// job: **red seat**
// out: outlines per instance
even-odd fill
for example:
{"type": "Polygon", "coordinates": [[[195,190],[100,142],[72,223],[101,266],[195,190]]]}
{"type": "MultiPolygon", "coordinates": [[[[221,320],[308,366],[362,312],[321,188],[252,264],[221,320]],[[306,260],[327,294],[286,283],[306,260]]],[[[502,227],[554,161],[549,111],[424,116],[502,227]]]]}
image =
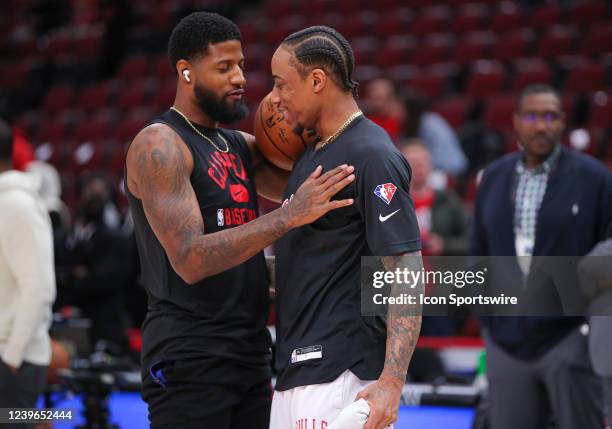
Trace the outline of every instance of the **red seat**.
{"type": "Polygon", "coordinates": [[[467,64],[482,59],[488,58],[490,49],[494,44],[496,39],[494,34],[490,32],[475,32],[467,34],[454,50],[454,62],[461,64],[467,64]]]}
{"type": "Polygon", "coordinates": [[[292,13],[291,2],[269,2],[266,8],[266,15],[276,19],[282,18],[291,14],[292,13]]]}
{"type": "Polygon", "coordinates": [[[77,175],[86,171],[93,171],[100,170],[103,164],[104,159],[104,151],[102,147],[102,143],[95,143],[88,141],[76,145],[69,164],[68,168],[77,175]]]}
{"type": "Polygon", "coordinates": [[[471,103],[468,98],[460,97],[454,97],[437,102],[431,110],[443,116],[455,129],[459,129],[463,124],[467,118],[467,116],[471,107],[471,103]]]}
{"type": "Polygon", "coordinates": [[[599,21],[604,22],[609,26],[611,22],[605,17],[607,16],[606,9],[606,3],[603,1],[584,1],[579,3],[578,3],[571,7],[568,12],[568,22],[571,24],[586,27],[590,26],[599,21]]]}
{"type": "Polygon", "coordinates": [[[74,89],[69,86],[55,86],[47,93],[42,104],[42,107],[45,112],[56,112],[60,110],[64,109],[70,106],[74,98],[74,89]]]}
{"type": "Polygon", "coordinates": [[[75,131],[75,140],[80,143],[81,142],[98,142],[106,138],[109,130],[109,120],[99,119],[92,121],[82,121],[77,127],[75,131]]]}
{"type": "Polygon", "coordinates": [[[408,62],[410,55],[413,51],[417,43],[416,39],[410,36],[392,36],[379,52],[375,55],[376,65],[383,68],[391,67],[403,64],[408,62]]]}
{"type": "Polygon", "coordinates": [[[561,12],[558,5],[553,3],[549,3],[538,7],[533,11],[528,14],[530,23],[532,28],[547,28],[560,22],[561,12]]]}
{"type": "Polygon", "coordinates": [[[410,82],[411,86],[416,88],[426,96],[431,98],[435,98],[441,95],[446,85],[446,77],[440,74],[432,73],[431,70],[425,70],[413,77],[410,82]]]}
{"type": "Polygon", "coordinates": [[[453,36],[445,34],[440,34],[438,35],[434,35],[427,37],[423,45],[416,49],[411,59],[411,62],[417,65],[427,65],[446,61],[455,45],[455,39],[453,36]]]}
{"type": "Polygon", "coordinates": [[[503,10],[499,12],[492,18],[490,22],[490,26],[491,30],[498,32],[506,32],[519,29],[523,24],[523,17],[520,12],[516,7],[511,7],[513,8],[507,10],[503,10]]]}
{"type": "Polygon", "coordinates": [[[170,28],[172,23],[173,15],[173,11],[168,7],[158,6],[149,9],[149,12],[146,17],[146,22],[148,27],[153,31],[164,31],[170,28]]]}
{"type": "Polygon", "coordinates": [[[401,88],[410,85],[413,78],[421,73],[421,71],[417,66],[406,64],[389,67],[385,69],[385,74],[401,88]]]}
{"type": "MultiPolygon", "coordinates": [[[[173,103],[175,98],[176,92],[176,80],[166,80],[158,89],[153,95],[151,103],[152,107],[158,112],[162,112],[168,109],[173,103]]],[[[247,89],[248,92],[248,86],[247,89]]]]}
{"type": "Polygon", "coordinates": [[[453,33],[461,33],[475,31],[482,29],[486,21],[489,16],[489,12],[486,6],[479,4],[469,4],[462,7],[459,11],[458,15],[453,16],[451,23],[451,29],[453,33]]]}
{"type": "MultiPolygon", "coordinates": [[[[591,101],[591,117],[590,124],[594,126],[606,128],[612,128],[612,92],[605,93],[601,92],[593,95],[591,101]]],[[[610,147],[610,151],[612,154],[612,147],[610,147]]]]}
{"type": "Polygon", "coordinates": [[[114,104],[116,107],[124,111],[140,105],[144,104],[148,93],[147,82],[143,81],[138,82],[133,82],[130,84],[123,87],[118,93],[117,98],[114,104]]]}
{"type": "Polygon", "coordinates": [[[111,86],[108,82],[104,82],[87,87],[82,90],[79,96],[78,107],[83,110],[89,111],[105,107],[110,98],[111,86]]]}
{"type": "Polygon", "coordinates": [[[28,78],[32,67],[32,61],[26,59],[13,64],[4,66],[0,75],[2,82],[2,87],[11,90],[19,89],[24,85],[28,78]]]}
{"type": "Polygon", "coordinates": [[[35,143],[42,143],[49,142],[55,145],[60,143],[67,137],[68,133],[68,127],[66,123],[62,121],[52,120],[46,120],[41,123],[37,133],[34,139],[35,143]]]}
{"type": "Polygon", "coordinates": [[[141,55],[135,55],[137,56],[128,57],[123,63],[120,68],[119,75],[118,73],[119,78],[130,81],[133,80],[140,80],[145,78],[149,76],[149,57],[141,55]]]}
{"type": "Polygon", "coordinates": [[[448,30],[448,22],[451,16],[450,9],[444,6],[434,6],[423,10],[423,11],[413,22],[409,29],[410,33],[417,36],[423,36],[428,34],[442,32],[448,30]]]}
{"type": "Polygon", "coordinates": [[[565,84],[564,89],[580,94],[598,91],[603,89],[606,72],[604,66],[598,63],[588,63],[569,70],[569,75],[565,84]]]}
{"type": "Polygon", "coordinates": [[[86,35],[82,37],[75,39],[75,51],[77,55],[80,59],[87,59],[89,60],[97,58],[100,54],[102,43],[102,36],[96,32],[91,32],[86,35]]]}
{"type": "Polygon", "coordinates": [[[351,44],[353,51],[355,59],[355,64],[362,66],[363,65],[369,65],[373,64],[379,49],[378,44],[378,40],[373,37],[359,37],[351,39],[351,44]]]}
{"type": "Polygon", "coordinates": [[[512,88],[518,92],[528,85],[538,83],[542,83],[546,84],[550,83],[552,77],[552,73],[547,63],[540,59],[527,59],[516,62],[516,70],[513,81],[512,88]]]}
{"type": "Polygon", "coordinates": [[[608,52],[612,52],[612,27],[609,23],[605,23],[592,27],[584,39],[581,48],[581,52],[587,55],[599,55],[608,52]]]}
{"type": "Polygon", "coordinates": [[[161,81],[175,77],[175,71],[172,67],[169,59],[166,54],[162,54],[155,58],[153,62],[152,67],[154,77],[161,81]]]}
{"type": "Polygon", "coordinates": [[[502,61],[512,61],[524,57],[528,54],[528,49],[530,44],[534,38],[534,32],[529,29],[523,29],[506,33],[501,39],[492,53],[492,56],[496,59],[502,61]]]}
{"type": "Polygon", "coordinates": [[[130,142],[146,124],[147,122],[146,120],[138,119],[126,119],[120,123],[118,127],[114,130],[113,137],[120,142],[130,142]]]}
{"type": "Polygon", "coordinates": [[[538,45],[537,52],[538,56],[542,58],[548,58],[557,57],[565,55],[570,55],[574,53],[574,36],[573,32],[570,28],[562,26],[555,26],[550,29],[547,35],[543,37],[538,45]]]}
{"type": "Polygon", "coordinates": [[[493,94],[499,93],[503,88],[506,79],[506,75],[504,69],[499,63],[492,61],[480,61],[475,63],[471,73],[467,81],[466,90],[467,95],[471,97],[478,98],[487,97],[493,94]]]}
{"type": "Polygon", "coordinates": [[[383,40],[395,35],[406,35],[411,31],[411,27],[414,20],[414,14],[412,10],[407,8],[401,8],[394,10],[390,10],[379,17],[378,24],[373,30],[373,34],[383,40]]]}
{"type": "Polygon", "coordinates": [[[516,108],[517,98],[515,95],[505,95],[501,96],[493,97],[489,99],[485,107],[484,121],[493,128],[502,131],[512,129],[513,123],[513,114],[516,108]]]}

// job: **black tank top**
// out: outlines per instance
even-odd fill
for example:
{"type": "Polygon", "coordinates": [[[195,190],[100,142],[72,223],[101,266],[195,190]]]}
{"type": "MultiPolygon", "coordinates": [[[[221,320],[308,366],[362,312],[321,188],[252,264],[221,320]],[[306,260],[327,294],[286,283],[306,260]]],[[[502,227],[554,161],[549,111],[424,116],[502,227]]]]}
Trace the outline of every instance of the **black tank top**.
{"type": "MultiPolygon", "coordinates": [[[[163,248],[146,219],[141,201],[129,192],[126,185],[127,194],[134,221],[143,279],[148,296],[148,312],[142,327],[142,359],[145,366],[156,360],[219,357],[250,366],[269,367],[271,341],[266,326],[269,305],[268,286],[268,275],[263,251],[242,264],[192,285],[186,284],[173,269],[163,248]]],[[[251,157],[245,140],[238,132],[224,129],[210,129],[195,125],[199,131],[214,141],[219,148],[224,149],[226,145],[217,133],[223,136],[229,145],[229,153],[220,152],[209,142],[196,133],[178,113],[169,110],[151,122],[162,123],[171,127],[187,145],[193,157],[193,171],[190,178],[204,221],[205,233],[212,233],[244,224],[258,216],[257,196],[253,180],[251,157]]]]}

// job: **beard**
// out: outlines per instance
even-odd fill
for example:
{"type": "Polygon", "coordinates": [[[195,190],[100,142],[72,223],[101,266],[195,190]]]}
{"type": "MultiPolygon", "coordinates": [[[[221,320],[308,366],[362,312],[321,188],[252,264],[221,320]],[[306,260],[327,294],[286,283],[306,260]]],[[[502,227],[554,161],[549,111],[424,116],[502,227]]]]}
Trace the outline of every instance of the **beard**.
{"type": "Polygon", "coordinates": [[[242,119],[248,115],[249,111],[247,107],[244,103],[244,97],[238,102],[234,104],[226,100],[226,96],[220,98],[210,90],[195,83],[194,90],[197,105],[205,114],[215,121],[225,124],[228,124],[242,119]]]}

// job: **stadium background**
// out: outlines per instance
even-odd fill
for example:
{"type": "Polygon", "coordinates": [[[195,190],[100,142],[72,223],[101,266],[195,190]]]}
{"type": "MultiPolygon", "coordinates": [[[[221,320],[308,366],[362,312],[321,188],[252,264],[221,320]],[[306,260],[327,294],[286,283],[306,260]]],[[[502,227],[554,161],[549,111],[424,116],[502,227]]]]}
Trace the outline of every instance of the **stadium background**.
{"type": "MultiPolygon", "coordinates": [[[[419,89],[426,97],[432,111],[441,114],[454,129],[471,166],[460,175],[446,177],[447,186],[458,192],[468,210],[473,202],[477,172],[490,160],[516,148],[511,119],[519,90],[530,83],[549,83],[560,90],[567,119],[566,144],[591,154],[612,166],[612,2],[604,1],[379,0],[237,1],[161,0],[157,1],[67,0],[11,0],[3,3],[0,18],[0,115],[12,120],[20,144],[16,162],[22,166],[32,158],[51,163],[61,176],[61,199],[73,214],[77,207],[79,177],[88,172],[102,172],[109,177],[115,190],[114,201],[122,217],[128,207],[121,186],[126,145],[141,127],[172,104],[176,82],[165,52],[170,31],[180,18],[195,10],[215,10],[234,20],[241,27],[247,72],[246,97],[252,113],[272,86],[268,64],[275,47],[287,35],[308,25],[328,25],[337,29],[351,41],[356,57],[355,79],[361,83],[362,95],[369,81],[381,76],[392,79],[400,97],[407,88],[419,89]]],[[[445,356],[444,362],[451,366],[462,359],[468,363],[459,370],[474,374],[480,343],[477,326],[469,324],[461,334],[469,338],[422,339],[421,343],[445,356]]],[[[138,350],[138,328],[145,298],[137,282],[124,295],[130,322],[130,345],[133,352],[138,350]]],[[[468,427],[472,410],[456,423],[441,424],[437,427],[468,427]]],[[[252,115],[232,127],[252,131],[252,115]]],[[[266,210],[274,205],[264,202],[266,210]]],[[[369,111],[362,97],[364,111],[369,111]]]]}

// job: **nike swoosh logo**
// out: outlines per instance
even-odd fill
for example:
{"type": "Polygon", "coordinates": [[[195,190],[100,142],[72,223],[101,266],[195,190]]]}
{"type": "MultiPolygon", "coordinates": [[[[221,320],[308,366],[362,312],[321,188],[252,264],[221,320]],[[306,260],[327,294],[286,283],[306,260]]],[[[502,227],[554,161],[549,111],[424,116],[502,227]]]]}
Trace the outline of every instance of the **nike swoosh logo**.
{"type": "Polygon", "coordinates": [[[399,209],[393,212],[388,215],[384,216],[381,214],[379,214],[379,220],[380,222],[384,222],[401,210],[402,209],[399,209]]]}

